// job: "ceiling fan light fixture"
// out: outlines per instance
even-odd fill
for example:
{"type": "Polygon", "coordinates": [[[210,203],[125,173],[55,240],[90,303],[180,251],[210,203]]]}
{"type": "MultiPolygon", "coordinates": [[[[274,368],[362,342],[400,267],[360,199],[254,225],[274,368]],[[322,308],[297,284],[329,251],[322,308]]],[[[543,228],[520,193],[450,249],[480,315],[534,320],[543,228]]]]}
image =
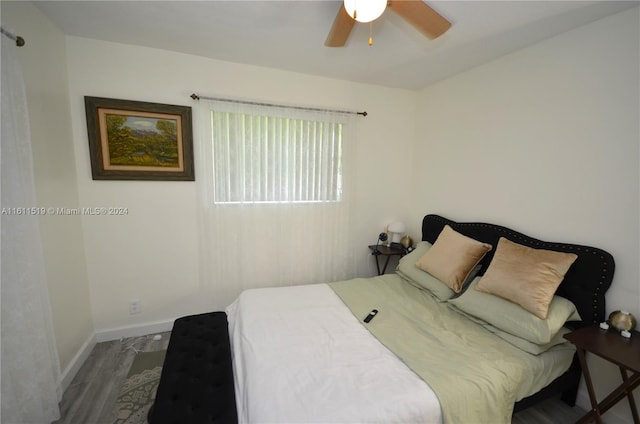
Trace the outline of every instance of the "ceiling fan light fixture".
{"type": "Polygon", "coordinates": [[[357,21],[365,23],[370,22],[380,17],[384,11],[387,5],[387,0],[344,0],[344,6],[348,14],[357,21]]]}

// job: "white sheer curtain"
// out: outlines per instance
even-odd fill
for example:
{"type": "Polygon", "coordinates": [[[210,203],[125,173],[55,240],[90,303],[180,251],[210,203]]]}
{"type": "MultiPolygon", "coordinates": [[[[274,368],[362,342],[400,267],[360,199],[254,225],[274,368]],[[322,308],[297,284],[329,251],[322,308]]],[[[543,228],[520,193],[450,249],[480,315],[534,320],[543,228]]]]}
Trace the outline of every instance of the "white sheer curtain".
{"type": "Polygon", "coordinates": [[[59,361],[55,344],[40,235],[38,216],[23,208],[37,207],[34,181],[26,97],[22,75],[17,58],[15,42],[2,35],[1,126],[1,199],[3,212],[1,218],[1,393],[1,418],[3,423],[47,423],[59,418],[60,382],[59,361]]]}
{"type": "Polygon", "coordinates": [[[355,271],[352,250],[350,203],[354,189],[352,176],[354,169],[353,154],[355,127],[353,115],[256,105],[201,100],[196,120],[200,132],[197,179],[201,193],[201,275],[218,307],[224,307],[236,298],[243,289],[329,282],[354,277],[355,271]]]}

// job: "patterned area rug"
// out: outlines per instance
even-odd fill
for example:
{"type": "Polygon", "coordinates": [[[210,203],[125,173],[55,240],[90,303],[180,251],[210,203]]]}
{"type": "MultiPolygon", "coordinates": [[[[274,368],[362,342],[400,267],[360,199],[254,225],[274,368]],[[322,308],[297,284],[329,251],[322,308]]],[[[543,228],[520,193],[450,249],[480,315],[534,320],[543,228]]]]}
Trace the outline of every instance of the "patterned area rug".
{"type": "Polygon", "coordinates": [[[150,352],[138,352],[132,364],[127,377],[122,386],[115,408],[115,419],[114,424],[145,424],[147,421],[147,414],[154,401],[161,374],[162,366],[166,352],[165,350],[150,352]]]}

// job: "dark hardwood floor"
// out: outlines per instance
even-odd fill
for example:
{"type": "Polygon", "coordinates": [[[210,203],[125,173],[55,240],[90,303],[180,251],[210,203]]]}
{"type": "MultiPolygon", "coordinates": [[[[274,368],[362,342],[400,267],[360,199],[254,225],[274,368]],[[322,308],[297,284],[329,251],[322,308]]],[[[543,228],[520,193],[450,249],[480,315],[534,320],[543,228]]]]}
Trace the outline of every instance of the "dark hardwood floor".
{"type": "MultiPolygon", "coordinates": [[[[142,351],[153,351],[167,349],[170,333],[161,333],[162,339],[158,341],[153,341],[153,335],[125,339],[118,341],[98,343],[64,394],[60,404],[61,412],[61,419],[55,422],[59,424],[111,424],[115,418],[113,414],[114,406],[119,393],[120,387],[126,376],[135,356],[135,350],[142,351]]],[[[586,411],[576,407],[571,408],[558,399],[551,399],[535,406],[522,411],[513,416],[512,424],[560,424],[576,422],[586,411]]]]}

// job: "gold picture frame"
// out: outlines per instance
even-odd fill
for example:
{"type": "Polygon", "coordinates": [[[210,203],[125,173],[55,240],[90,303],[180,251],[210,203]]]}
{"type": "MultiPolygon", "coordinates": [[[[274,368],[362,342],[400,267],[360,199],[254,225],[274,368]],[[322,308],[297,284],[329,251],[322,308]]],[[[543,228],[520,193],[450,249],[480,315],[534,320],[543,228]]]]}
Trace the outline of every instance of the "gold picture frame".
{"type": "Polygon", "coordinates": [[[152,180],[175,181],[194,181],[193,144],[191,107],[125,100],[85,96],[85,107],[92,174],[93,180],[152,180]]]}

